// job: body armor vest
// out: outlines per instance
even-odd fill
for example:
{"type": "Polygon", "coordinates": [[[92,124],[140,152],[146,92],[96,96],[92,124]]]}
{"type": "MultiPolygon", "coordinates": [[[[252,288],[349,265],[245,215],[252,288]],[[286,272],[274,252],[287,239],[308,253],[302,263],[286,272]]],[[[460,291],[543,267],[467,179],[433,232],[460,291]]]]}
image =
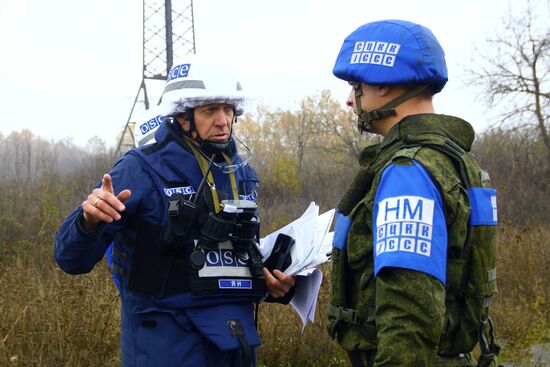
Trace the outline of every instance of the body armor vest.
{"type": "MultiPolygon", "coordinates": [[[[485,334],[485,323],[489,323],[488,308],[491,297],[496,290],[495,251],[495,239],[496,229],[495,225],[472,224],[472,217],[476,213],[470,213],[470,220],[462,225],[447,221],[448,232],[447,274],[445,306],[447,311],[444,330],[439,343],[438,354],[450,356],[471,351],[479,340],[487,350],[495,347],[492,337],[482,341],[481,334],[485,334]]],[[[462,148],[438,127],[422,126],[423,121],[415,121],[416,132],[412,124],[395,138],[384,141],[380,144],[366,148],[360,161],[362,165],[358,174],[339,205],[339,210],[353,221],[360,220],[363,227],[366,223],[372,223],[372,209],[377,188],[382,172],[393,162],[401,160],[416,160],[430,172],[430,165],[424,165],[427,155],[442,154],[450,165],[454,167],[454,173],[471,201],[476,189],[489,187],[489,175],[481,169],[471,153],[462,148]],[[361,219],[357,218],[357,212],[361,212],[361,219]]],[[[348,237],[348,245],[359,237],[365,239],[360,242],[370,244],[363,248],[348,252],[349,246],[341,250],[334,248],[329,317],[332,321],[331,332],[341,343],[347,333],[359,335],[368,349],[376,349],[376,329],[374,316],[376,283],[372,253],[372,228],[366,228],[362,228],[358,234],[356,229],[352,238],[348,237]]],[[[447,183],[435,182],[441,192],[447,183]]]]}
{"type": "MultiPolygon", "coordinates": [[[[155,298],[160,298],[185,293],[198,297],[207,296],[244,296],[256,300],[265,295],[266,290],[262,272],[261,256],[254,242],[259,241],[259,218],[257,209],[251,200],[255,199],[257,179],[252,167],[245,166],[230,174],[222,173],[218,168],[205,173],[198,158],[180,137],[168,134],[164,139],[157,139],[157,143],[127,153],[138,157],[143,167],[150,175],[163,200],[164,213],[161,224],[142,222],[132,224],[137,232],[134,241],[117,236],[114,242],[123,243],[132,250],[130,270],[117,275],[126,278],[129,290],[155,298]],[[236,205],[243,202],[238,199],[244,199],[253,208],[238,215],[227,214],[222,211],[220,203],[227,199],[236,205]],[[204,189],[198,189],[202,182],[204,189]],[[188,206],[194,207],[188,211],[188,206]]],[[[120,253],[120,247],[115,246],[113,256],[127,256],[120,253]]],[[[237,164],[241,157],[235,155],[234,159],[237,164]]]]}

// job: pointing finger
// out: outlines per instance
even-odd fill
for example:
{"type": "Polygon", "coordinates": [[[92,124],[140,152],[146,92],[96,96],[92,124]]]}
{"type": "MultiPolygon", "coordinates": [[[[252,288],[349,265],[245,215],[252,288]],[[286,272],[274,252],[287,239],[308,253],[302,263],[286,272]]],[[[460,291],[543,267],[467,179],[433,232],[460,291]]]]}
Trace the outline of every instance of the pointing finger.
{"type": "Polygon", "coordinates": [[[103,177],[102,182],[102,189],[108,191],[113,194],[114,194],[114,190],[112,184],[111,176],[109,174],[105,174],[103,177]]]}

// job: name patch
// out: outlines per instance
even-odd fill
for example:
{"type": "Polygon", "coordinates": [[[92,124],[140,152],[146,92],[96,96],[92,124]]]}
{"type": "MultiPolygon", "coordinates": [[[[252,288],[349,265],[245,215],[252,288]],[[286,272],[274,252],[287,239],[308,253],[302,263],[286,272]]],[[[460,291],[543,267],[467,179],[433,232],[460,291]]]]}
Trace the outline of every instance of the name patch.
{"type": "Polygon", "coordinates": [[[354,46],[354,50],[351,56],[350,64],[372,64],[393,67],[400,48],[400,44],[384,42],[370,41],[357,41],[354,46]]]}
{"type": "Polygon", "coordinates": [[[251,280],[243,279],[220,279],[219,281],[218,279],[219,288],[222,289],[252,289],[252,282],[251,280]]]}

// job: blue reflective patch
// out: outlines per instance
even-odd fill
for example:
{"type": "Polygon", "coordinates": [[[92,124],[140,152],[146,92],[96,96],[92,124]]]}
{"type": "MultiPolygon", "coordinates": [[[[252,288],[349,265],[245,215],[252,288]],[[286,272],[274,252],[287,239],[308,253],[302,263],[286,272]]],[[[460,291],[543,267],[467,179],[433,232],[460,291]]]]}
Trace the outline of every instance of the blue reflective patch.
{"type": "Polygon", "coordinates": [[[253,201],[255,202],[257,198],[257,193],[255,190],[252,194],[246,195],[239,195],[240,199],[246,200],[253,201]]]}
{"type": "Polygon", "coordinates": [[[183,187],[165,188],[164,187],[164,191],[167,197],[170,197],[175,194],[179,194],[188,195],[193,194],[195,193],[195,189],[191,186],[187,186],[183,187]]]}
{"type": "Polygon", "coordinates": [[[333,240],[333,247],[341,250],[345,248],[347,240],[349,229],[352,223],[351,219],[344,215],[340,212],[336,210],[335,226],[333,240]]]}
{"type": "Polygon", "coordinates": [[[375,199],[373,218],[373,232],[375,277],[383,267],[398,267],[423,272],[433,276],[445,284],[446,280],[446,267],[447,237],[446,224],[441,197],[430,177],[423,167],[414,160],[411,166],[388,166],[382,175],[375,199]]]}
{"type": "Polygon", "coordinates": [[[491,188],[467,188],[471,207],[470,224],[474,226],[479,226],[483,225],[490,226],[494,226],[498,224],[497,211],[496,190],[491,188]]]}
{"type": "Polygon", "coordinates": [[[252,289],[252,280],[240,279],[220,279],[221,280],[218,280],[220,290],[221,289],[252,289]]]}

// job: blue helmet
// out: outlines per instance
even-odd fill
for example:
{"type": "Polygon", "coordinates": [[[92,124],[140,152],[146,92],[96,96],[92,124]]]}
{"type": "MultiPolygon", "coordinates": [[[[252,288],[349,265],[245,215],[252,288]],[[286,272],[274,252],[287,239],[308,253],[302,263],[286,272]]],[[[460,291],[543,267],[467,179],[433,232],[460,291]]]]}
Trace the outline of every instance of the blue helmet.
{"type": "Polygon", "coordinates": [[[345,40],[338,55],[333,71],[335,76],[346,81],[363,83],[373,85],[397,85],[426,84],[431,86],[434,94],[442,90],[448,79],[444,51],[432,32],[427,28],[409,21],[397,20],[383,20],[362,25],[348,36],[345,40]]]}

